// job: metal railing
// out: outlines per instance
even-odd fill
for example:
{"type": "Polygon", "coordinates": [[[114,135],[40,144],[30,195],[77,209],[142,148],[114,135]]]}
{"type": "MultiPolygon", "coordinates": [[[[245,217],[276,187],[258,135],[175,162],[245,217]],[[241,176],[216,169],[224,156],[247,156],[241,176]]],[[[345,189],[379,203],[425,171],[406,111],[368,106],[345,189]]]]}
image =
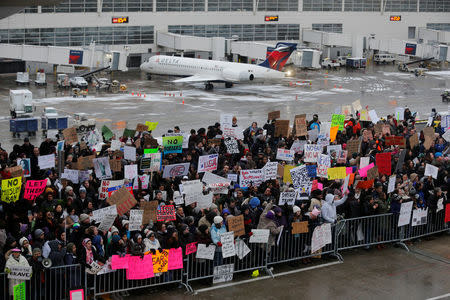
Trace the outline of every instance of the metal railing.
{"type": "MultiPolygon", "coordinates": [[[[311,232],[292,235],[288,228],[282,233],[279,244],[271,247],[267,244],[248,243],[247,239],[243,240],[250,249],[248,254],[240,258],[236,255],[228,258],[223,258],[221,252],[216,252],[213,260],[197,259],[195,253],[185,256],[183,269],[173,270],[158,274],[151,278],[140,280],[126,280],[126,270],[122,269],[99,275],[90,275],[79,265],[74,265],[48,268],[34,273],[30,280],[26,281],[26,300],[41,299],[45,300],[62,299],[69,299],[69,290],[84,289],[86,295],[96,296],[121,292],[144,288],[176,283],[184,285],[188,290],[193,291],[190,285],[193,281],[202,280],[207,283],[212,283],[214,275],[214,267],[226,264],[234,264],[233,274],[247,271],[262,270],[273,276],[270,267],[279,264],[325,254],[333,254],[340,259],[340,251],[353,248],[368,247],[383,243],[400,243],[407,248],[402,242],[450,230],[449,223],[445,223],[445,210],[437,212],[428,212],[426,224],[414,226],[411,221],[409,225],[397,227],[399,214],[385,214],[348,219],[342,219],[332,226],[332,243],[322,248],[320,253],[311,253],[311,232]]],[[[12,299],[7,273],[0,273],[0,299],[12,299]]]]}

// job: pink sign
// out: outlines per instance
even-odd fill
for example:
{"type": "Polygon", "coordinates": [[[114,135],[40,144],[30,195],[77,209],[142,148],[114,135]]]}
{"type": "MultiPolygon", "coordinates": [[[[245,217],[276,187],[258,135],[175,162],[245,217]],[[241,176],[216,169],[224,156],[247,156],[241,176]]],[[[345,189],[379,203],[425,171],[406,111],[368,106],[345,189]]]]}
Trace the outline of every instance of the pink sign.
{"type": "Polygon", "coordinates": [[[142,260],[140,256],[132,256],[128,257],[128,268],[126,272],[126,280],[134,280],[145,279],[149,278],[154,277],[153,268],[152,256],[153,255],[149,254],[144,256],[142,260]]]}
{"type": "Polygon", "coordinates": [[[361,177],[367,177],[367,171],[372,168],[374,167],[374,163],[372,163],[367,166],[363,168],[359,169],[359,171],[358,171],[361,177]]]}
{"type": "Polygon", "coordinates": [[[181,247],[177,248],[174,248],[170,249],[169,253],[168,262],[168,270],[182,269],[183,268],[183,264],[182,249],[181,247]]]}
{"type": "Polygon", "coordinates": [[[186,255],[188,255],[192,253],[195,253],[197,251],[196,242],[192,242],[194,243],[187,244],[186,247],[186,255]]]}
{"type": "Polygon", "coordinates": [[[34,201],[40,194],[42,194],[45,188],[47,183],[46,179],[42,180],[28,180],[26,184],[24,195],[24,198],[30,201],[34,201]]]}
{"type": "Polygon", "coordinates": [[[84,291],[83,289],[80,289],[76,290],[71,290],[69,294],[70,294],[70,300],[84,300],[84,291]]]}
{"type": "Polygon", "coordinates": [[[313,180],[311,190],[312,191],[319,189],[319,190],[323,190],[323,184],[318,182],[318,180],[313,180]]]}
{"type": "Polygon", "coordinates": [[[353,168],[351,167],[346,167],[346,175],[353,173],[353,168]]]}
{"type": "Polygon", "coordinates": [[[111,259],[111,269],[115,270],[118,269],[126,269],[128,268],[128,264],[129,258],[130,255],[126,255],[125,257],[121,257],[118,255],[113,255],[111,259]]]}

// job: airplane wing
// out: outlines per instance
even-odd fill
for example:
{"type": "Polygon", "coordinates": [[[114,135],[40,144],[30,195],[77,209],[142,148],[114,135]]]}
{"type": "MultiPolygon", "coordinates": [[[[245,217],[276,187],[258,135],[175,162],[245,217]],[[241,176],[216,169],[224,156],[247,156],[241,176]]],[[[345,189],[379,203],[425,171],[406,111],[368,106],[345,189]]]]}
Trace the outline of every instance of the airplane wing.
{"type": "Polygon", "coordinates": [[[184,78],[179,79],[172,81],[175,83],[180,83],[199,82],[224,82],[226,81],[223,77],[214,75],[195,75],[184,78]]]}

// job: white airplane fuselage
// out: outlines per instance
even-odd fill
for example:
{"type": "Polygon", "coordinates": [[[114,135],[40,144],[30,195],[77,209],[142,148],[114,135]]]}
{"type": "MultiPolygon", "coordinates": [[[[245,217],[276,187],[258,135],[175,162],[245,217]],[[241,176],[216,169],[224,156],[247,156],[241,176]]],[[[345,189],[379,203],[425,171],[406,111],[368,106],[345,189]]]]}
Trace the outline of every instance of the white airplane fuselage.
{"type": "MultiPolygon", "coordinates": [[[[222,61],[199,59],[194,58],[180,57],[158,55],[152,57],[146,62],[141,65],[141,70],[149,74],[175,76],[186,77],[195,76],[196,80],[191,81],[201,82],[199,81],[210,82],[229,82],[233,83],[240,82],[275,80],[285,78],[286,73],[257,65],[222,61]],[[205,80],[200,79],[205,78],[205,80]]],[[[184,81],[180,79],[180,82],[189,82],[189,80],[184,81]]]]}

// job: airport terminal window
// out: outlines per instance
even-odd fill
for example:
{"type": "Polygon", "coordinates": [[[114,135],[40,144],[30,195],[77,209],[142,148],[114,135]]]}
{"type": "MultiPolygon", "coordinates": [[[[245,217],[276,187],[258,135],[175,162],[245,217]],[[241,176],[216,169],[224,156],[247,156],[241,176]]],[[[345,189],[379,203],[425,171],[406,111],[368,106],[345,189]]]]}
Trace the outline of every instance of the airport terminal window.
{"type": "Polygon", "coordinates": [[[343,28],[342,24],[312,24],[312,29],[315,30],[327,32],[337,33],[341,33],[343,32],[343,28]]]}
{"type": "Polygon", "coordinates": [[[205,9],[205,1],[203,0],[156,0],[156,11],[204,11],[205,9]]]}
{"type": "Polygon", "coordinates": [[[299,40],[300,25],[296,24],[244,24],[240,25],[236,25],[172,25],[168,26],[168,31],[172,33],[186,35],[191,35],[203,37],[209,37],[218,36],[226,38],[230,38],[233,36],[238,36],[239,40],[248,41],[286,40],[299,40]]]}
{"type": "Polygon", "coordinates": [[[37,13],[38,11],[38,7],[36,6],[33,6],[25,8],[23,12],[26,13],[37,13]]]}
{"type": "Polygon", "coordinates": [[[208,11],[252,11],[253,9],[253,0],[209,0],[208,3],[208,11]]]}
{"type": "Polygon", "coordinates": [[[419,11],[422,12],[450,12],[450,1],[448,0],[420,0],[419,5],[419,11]]]}
{"type": "Polygon", "coordinates": [[[117,27],[111,26],[109,27],[89,27],[59,28],[42,28],[18,29],[0,30],[0,43],[25,44],[48,46],[82,46],[89,45],[93,40],[100,44],[150,44],[154,43],[154,26],[135,26],[117,27]]]}
{"type": "Polygon", "coordinates": [[[437,30],[446,31],[450,31],[450,23],[427,23],[426,28],[428,29],[437,30]]]}
{"type": "Polygon", "coordinates": [[[47,6],[42,6],[41,11],[42,9],[42,13],[51,13],[55,12],[59,13],[80,12],[96,12],[97,10],[97,0],[66,0],[57,5],[47,6]]]}
{"type": "Polygon", "coordinates": [[[153,11],[153,0],[103,0],[102,11],[105,12],[130,12],[149,11],[153,11]]]}
{"type": "Polygon", "coordinates": [[[342,9],[342,1],[344,0],[303,0],[303,11],[341,11],[342,9]]]}
{"type": "Polygon", "coordinates": [[[401,11],[412,12],[417,11],[417,1],[419,0],[387,0],[385,8],[385,11],[399,12],[401,11]]]}
{"type": "Polygon", "coordinates": [[[344,9],[346,11],[380,11],[380,0],[345,0],[345,4],[344,9]]]}
{"type": "Polygon", "coordinates": [[[258,11],[298,11],[298,0],[260,0],[256,3],[258,3],[258,11]]]}

